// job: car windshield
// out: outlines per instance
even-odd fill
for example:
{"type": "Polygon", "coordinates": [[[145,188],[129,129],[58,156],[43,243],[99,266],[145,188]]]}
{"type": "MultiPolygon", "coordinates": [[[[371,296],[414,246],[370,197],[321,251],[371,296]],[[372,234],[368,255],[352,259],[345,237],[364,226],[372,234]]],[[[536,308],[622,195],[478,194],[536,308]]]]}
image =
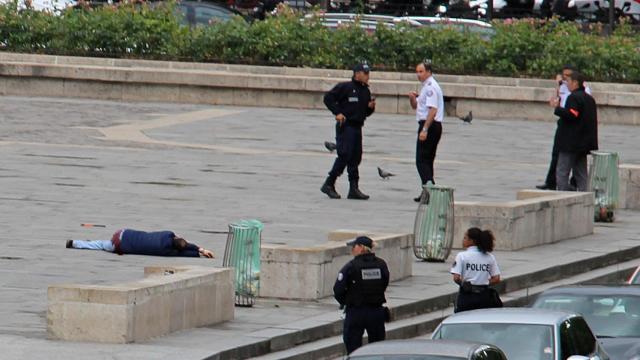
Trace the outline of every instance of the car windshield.
{"type": "Polygon", "coordinates": [[[349,357],[349,359],[358,360],[462,360],[467,358],[456,357],[450,356],[428,355],[365,355],[361,356],[349,357]]]}
{"type": "Polygon", "coordinates": [[[557,295],[545,296],[537,299],[533,307],[550,309],[565,310],[581,313],[597,337],[640,337],[640,296],[635,296],[623,295],[619,296],[603,295],[597,296],[576,294],[578,295],[557,295]]]}
{"type": "Polygon", "coordinates": [[[554,359],[553,332],[553,327],[549,325],[523,324],[499,323],[466,323],[462,324],[443,324],[438,332],[434,337],[436,339],[442,339],[463,340],[496,345],[505,353],[508,359],[529,360],[549,360],[554,359]]]}

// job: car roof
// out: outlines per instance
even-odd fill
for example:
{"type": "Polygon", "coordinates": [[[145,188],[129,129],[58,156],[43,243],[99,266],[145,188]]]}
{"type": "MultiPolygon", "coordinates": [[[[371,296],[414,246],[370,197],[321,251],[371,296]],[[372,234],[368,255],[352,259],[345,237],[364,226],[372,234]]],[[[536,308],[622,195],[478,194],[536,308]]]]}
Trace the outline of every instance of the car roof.
{"type": "Polygon", "coordinates": [[[455,24],[461,24],[472,25],[489,28],[493,28],[491,24],[483,21],[478,20],[458,18],[438,17],[416,16],[407,16],[402,18],[405,19],[414,20],[423,23],[432,23],[455,24]]]}
{"type": "Polygon", "coordinates": [[[631,295],[640,296],[640,286],[634,285],[624,285],[622,286],[618,285],[574,285],[570,286],[561,286],[549,289],[540,294],[539,297],[554,295],[619,295],[631,295]]]}
{"type": "Polygon", "coordinates": [[[460,312],[452,315],[445,319],[441,324],[478,323],[502,323],[525,324],[548,325],[554,325],[560,323],[568,318],[581,316],[573,312],[531,308],[496,308],[492,309],[484,309],[460,312]]]}
{"type": "Polygon", "coordinates": [[[420,355],[424,354],[446,356],[453,356],[466,358],[476,349],[483,346],[482,344],[470,342],[453,340],[388,340],[390,341],[375,342],[360,348],[351,354],[349,358],[357,358],[357,356],[374,355],[420,355]]]}

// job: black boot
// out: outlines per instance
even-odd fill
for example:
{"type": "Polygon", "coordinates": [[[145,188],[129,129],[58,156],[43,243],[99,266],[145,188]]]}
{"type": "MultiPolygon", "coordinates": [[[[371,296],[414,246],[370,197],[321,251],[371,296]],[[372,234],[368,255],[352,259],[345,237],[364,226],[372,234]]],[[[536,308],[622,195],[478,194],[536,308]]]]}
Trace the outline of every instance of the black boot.
{"type": "Polygon", "coordinates": [[[359,190],[357,181],[352,181],[350,184],[350,189],[348,195],[348,199],[365,200],[369,199],[371,197],[370,196],[363,193],[359,190]]]}
{"type": "Polygon", "coordinates": [[[342,197],[337,192],[335,189],[335,183],[336,179],[331,177],[328,177],[325,182],[321,188],[321,192],[325,193],[327,195],[332,199],[339,199],[342,197]]]}

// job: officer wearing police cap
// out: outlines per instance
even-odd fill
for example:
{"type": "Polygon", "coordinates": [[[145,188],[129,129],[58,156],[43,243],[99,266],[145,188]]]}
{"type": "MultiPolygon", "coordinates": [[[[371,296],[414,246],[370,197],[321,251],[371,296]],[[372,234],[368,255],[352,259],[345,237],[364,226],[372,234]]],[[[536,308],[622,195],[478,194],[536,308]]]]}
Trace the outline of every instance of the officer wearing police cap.
{"type": "Polygon", "coordinates": [[[370,69],[366,63],[359,63],[353,69],[353,76],[351,81],[340,83],[324,95],[324,102],[327,108],[334,114],[336,122],[335,127],[336,135],[337,157],[327,179],[321,188],[322,192],[333,199],[339,199],[340,197],[335,188],[336,179],[347,169],[350,187],[348,199],[366,200],[370,197],[359,190],[359,172],[358,167],[362,158],[362,128],[367,117],[375,111],[375,100],[371,95],[368,84],[370,69]]]}
{"type": "Polygon", "coordinates": [[[346,244],[352,247],[351,252],[354,258],[341,269],[333,288],[335,299],[340,303],[341,308],[345,307],[345,318],[343,326],[343,341],[349,354],[362,345],[362,336],[366,329],[369,343],[385,340],[385,327],[384,323],[388,318],[388,309],[382,306],[386,301],[384,294],[389,282],[389,272],[386,262],[378,257],[372,252],[373,242],[369,237],[360,236],[346,244]]]}

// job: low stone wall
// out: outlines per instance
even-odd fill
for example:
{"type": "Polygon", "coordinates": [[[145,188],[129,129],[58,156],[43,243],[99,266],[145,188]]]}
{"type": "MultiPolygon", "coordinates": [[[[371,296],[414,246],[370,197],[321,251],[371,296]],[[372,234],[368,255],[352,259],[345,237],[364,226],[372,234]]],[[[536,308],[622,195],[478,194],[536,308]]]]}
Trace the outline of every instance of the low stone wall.
{"type": "Polygon", "coordinates": [[[640,165],[623,164],[619,166],[619,184],[620,188],[619,195],[619,208],[626,209],[640,210],[640,165]]]}
{"type": "MultiPolygon", "coordinates": [[[[353,238],[363,233],[343,230],[329,235],[330,240],[326,243],[312,247],[304,248],[297,248],[281,245],[263,243],[261,253],[261,273],[260,296],[267,297],[288,299],[311,300],[331,296],[334,283],[340,269],[351,259],[350,248],[345,245],[345,240],[353,238]]],[[[412,248],[413,234],[366,234],[374,240],[375,245],[374,252],[388,263],[391,281],[396,281],[412,275],[413,252],[412,248]]]]}
{"type": "Polygon", "coordinates": [[[145,267],[145,278],[138,281],[113,285],[84,285],[74,284],[49,286],[48,292],[47,330],[49,338],[76,341],[85,341],[115,343],[126,343],[143,341],[150,338],[189,328],[211,325],[233,319],[234,315],[234,295],[233,272],[231,268],[214,268],[194,266],[180,267],[145,267]]]}
{"type": "Polygon", "coordinates": [[[583,236],[593,233],[594,198],[592,193],[544,191],[538,190],[522,190],[517,193],[517,200],[499,203],[471,202],[455,202],[455,223],[454,248],[461,248],[464,232],[471,227],[478,227],[482,229],[491,229],[496,239],[495,250],[514,250],[556,242],[561,240],[583,236]]]}
{"type": "MultiPolygon", "coordinates": [[[[313,109],[324,109],[322,95],[338,82],[351,78],[351,71],[319,69],[191,63],[16,54],[0,52],[0,95],[73,97],[125,101],[154,101],[249,106],[268,106],[313,109]]],[[[555,93],[553,81],[544,79],[521,79],[442,75],[436,74],[446,97],[448,114],[462,116],[472,109],[476,118],[523,118],[541,120],[555,120],[546,102],[555,93]]],[[[640,124],[640,104],[636,101],[640,92],[640,85],[591,83],[598,106],[600,123],[640,124]]],[[[374,72],[370,86],[377,99],[377,112],[413,114],[406,93],[418,90],[419,85],[413,73],[374,72]]]]}

